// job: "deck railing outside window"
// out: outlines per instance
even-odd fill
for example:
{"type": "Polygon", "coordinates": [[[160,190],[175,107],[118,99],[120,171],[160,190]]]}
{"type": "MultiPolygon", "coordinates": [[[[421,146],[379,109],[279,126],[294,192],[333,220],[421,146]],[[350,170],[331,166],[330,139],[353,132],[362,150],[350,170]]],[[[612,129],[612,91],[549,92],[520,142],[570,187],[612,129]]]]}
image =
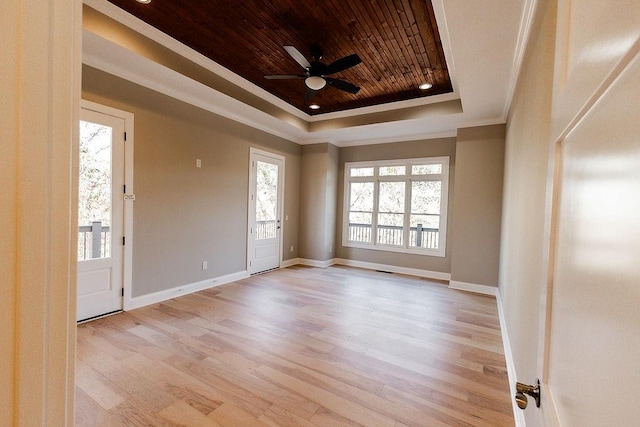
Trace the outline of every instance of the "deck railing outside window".
{"type": "Polygon", "coordinates": [[[79,227],[78,246],[78,260],[81,261],[89,259],[104,258],[110,256],[110,226],[102,226],[102,222],[96,221],[89,225],[79,227]]]}
{"type": "MultiPolygon", "coordinates": [[[[409,234],[409,247],[418,247],[432,249],[437,249],[439,244],[439,229],[431,228],[424,228],[419,224],[415,227],[411,227],[409,234]]],[[[403,226],[398,226],[378,225],[378,240],[376,244],[401,246],[403,237],[403,226]]],[[[371,229],[371,224],[365,224],[349,223],[348,232],[348,240],[354,242],[372,242],[371,229]]]]}
{"type": "Polygon", "coordinates": [[[269,220],[265,221],[256,221],[256,239],[258,240],[276,237],[276,229],[277,224],[276,220],[269,220]]]}

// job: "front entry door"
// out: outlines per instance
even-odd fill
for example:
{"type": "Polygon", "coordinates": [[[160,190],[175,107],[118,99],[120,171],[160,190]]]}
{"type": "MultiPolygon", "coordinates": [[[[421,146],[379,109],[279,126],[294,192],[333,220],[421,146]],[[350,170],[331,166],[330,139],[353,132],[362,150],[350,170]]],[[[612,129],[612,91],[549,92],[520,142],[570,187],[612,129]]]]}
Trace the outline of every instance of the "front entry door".
{"type": "Polygon", "coordinates": [[[249,223],[248,228],[248,264],[247,269],[250,275],[279,267],[281,256],[281,218],[284,168],[284,158],[274,154],[251,148],[250,159],[249,223]]]}
{"type": "Polygon", "coordinates": [[[123,270],[124,164],[124,141],[125,123],[124,119],[83,108],[81,112],[79,143],[80,158],[79,167],[79,210],[77,309],[77,317],[78,321],[117,311],[122,309],[123,270]]]}

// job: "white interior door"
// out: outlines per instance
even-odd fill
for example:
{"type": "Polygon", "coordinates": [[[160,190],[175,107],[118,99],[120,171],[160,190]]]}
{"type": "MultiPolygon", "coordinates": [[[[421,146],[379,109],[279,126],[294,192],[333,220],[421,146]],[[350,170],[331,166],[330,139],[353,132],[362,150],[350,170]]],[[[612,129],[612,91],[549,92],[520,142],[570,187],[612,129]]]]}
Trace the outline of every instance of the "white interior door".
{"type": "Polygon", "coordinates": [[[252,148],[250,152],[250,175],[248,227],[248,264],[247,269],[250,274],[257,273],[280,267],[282,238],[281,220],[283,189],[284,165],[284,157],[252,148]]]}
{"type": "Polygon", "coordinates": [[[558,44],[555,85],[557,89],[553,100],[554,192],[550,221],[550,247],[548,285],[544,302],[546,307],[539,365],[542,383],[542,412],[544,425],[580,426],[620,426],[637,425],[640,415],[637,397],[640,392],[640,248],[640,28],[640,4],[636,1],[604,1],[596,2],[560,0],[558,17],[558,44]]]}
{"type": "Polygon", "coordinates": [[[122,309],[123,289],[123,243],[124,201],[125,119],[82,108],[80,126],[79,201],[77,316],[78,321],[117,311],[122,309]]]}

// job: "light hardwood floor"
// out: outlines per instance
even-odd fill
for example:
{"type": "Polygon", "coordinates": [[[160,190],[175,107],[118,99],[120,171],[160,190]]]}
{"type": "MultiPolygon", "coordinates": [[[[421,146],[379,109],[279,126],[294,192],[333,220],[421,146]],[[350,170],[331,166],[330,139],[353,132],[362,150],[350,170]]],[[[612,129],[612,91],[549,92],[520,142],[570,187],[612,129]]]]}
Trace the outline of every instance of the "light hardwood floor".
{"type": "Polygon", "coordinates": [[[77,426],[183,425],[188,426],[446,426],[514,426],[495,298],[450,290],[443,284],[417,278],[344,267],[316,268],[290,267],[78,326],[76,408],[77,426]]]}

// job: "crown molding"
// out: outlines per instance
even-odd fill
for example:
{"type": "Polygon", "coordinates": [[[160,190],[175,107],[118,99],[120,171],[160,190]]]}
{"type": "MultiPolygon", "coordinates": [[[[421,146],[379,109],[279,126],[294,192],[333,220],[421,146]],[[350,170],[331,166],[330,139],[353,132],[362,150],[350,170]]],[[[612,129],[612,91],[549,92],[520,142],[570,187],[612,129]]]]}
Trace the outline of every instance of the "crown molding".
{"type": "Polygon", "coordinates": [[[511,77],[507,91],[507,96],[503,111],[503,120],[506,121],[514,97],[517,84],[521,71],[525,53],[528,45],[531,34],[531,30],[539,2],[538,0],[525,0],[519,27],[518,38],[513,61],[511,77]]]}

